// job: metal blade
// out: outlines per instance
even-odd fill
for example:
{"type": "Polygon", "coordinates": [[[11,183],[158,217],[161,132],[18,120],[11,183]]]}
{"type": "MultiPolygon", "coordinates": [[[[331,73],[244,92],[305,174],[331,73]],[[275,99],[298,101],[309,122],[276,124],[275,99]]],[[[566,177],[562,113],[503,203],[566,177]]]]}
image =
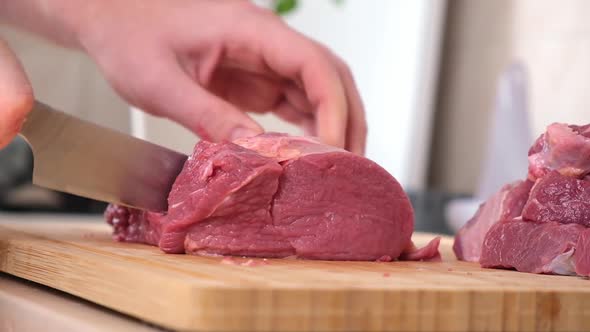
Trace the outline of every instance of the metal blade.
{"type": "Polygon", "coordinates": [[[37,101],[35,107],[27,118],[20,132],[32,148],[34,157],[34,168],[33,183],[40,186],[93,199],[151,211],[165,211],[167,207],[167,197],[172,185],[183,166],[187,156],[165,148],[76,118],[55,110],[37,101]]]}

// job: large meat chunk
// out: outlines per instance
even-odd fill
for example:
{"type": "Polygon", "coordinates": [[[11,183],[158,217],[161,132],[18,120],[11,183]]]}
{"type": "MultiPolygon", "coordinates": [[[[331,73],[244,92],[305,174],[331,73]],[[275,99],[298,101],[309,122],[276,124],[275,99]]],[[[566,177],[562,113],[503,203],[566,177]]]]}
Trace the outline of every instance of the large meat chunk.
{"type": "Polygon", "coordinates": [[[590,172],[590,125],[580,126],[555,123],[548,126],[546,132],[541,135],[532,146],[529,152],[529,179],[533,181],[555,170],[564,175],[572,177],[582,177],[590,172]]]}
{"type": "Polygon", "coordinates": [[[454,249],[457,257],[462,260],[477,261],[484,267],[512,268],[525,272],[590,276],[590,182],[587,177],[590,170],[590,125],[579,126],[554,123],[548,127],[546,132],[539,137],[529,151],[529,165],[528,180],[515,187],[507,186],[487,201],[476,214],[457,234],[454,249]],[[511,195],[516,195],[517,199],[510,202],[511,195]],[[506,206],[514,208],[506,212],[506,206]]]}
{"type": "Polygon", "coordinates": [[[590,232],[588,228],[575,224],[563,224],[555,222],[540,223],[517,220],[494,225],[487,234],[484,243],[480,263],[483,267],[512,268],[522,272],[588,276],[590,271],[588,258],[590,254],[588,243],[590,232]]]}
{"type": "Polygon", "coordinates": [[[537,180],[531,191],[530,197],[524,208],[522,213],[523,219],[541,222],[546,222],[557,221],[561,223],[577,223],[586,226],[590,226],[590,181],[578,179],[562,175],[556,171],[554,171],[537,180]]]}
{"type": "Polygon", "coordinates": [[[533,183],[529,181],[518,181],[514,183],[506,185],[498,192],[481,205],[476,213],[459,231],[456,235],[453,249],[458,259],[462,260],[475,262],[479,261],[484,239],[489,229],[494,225],[500,222],[510,220],[521,215],[523,207],[528,199],[529,193],[533,183]]]}
{"type": "Polygon", "coordinates": [[[436,240],[423,250],[413,247],[410,238],[413,231],[413,211],[406,195],[395,179],[374,162],[343,150],[320,144],[312,139],[274,134],[267,134],[230,143],[199,142],[175,182],[169,196],[169,210],[164,216],[118,207],[110,207],[106,213],[107,221],[114,225],[115,239],[156,244],[165,252],[210,255],[236,255],[266,257],[279,257],[296,256],[302,258],[338,260],[396,260],[404,251],[411,259],[424,260],[436,258],[438,253],[436,240]]]}

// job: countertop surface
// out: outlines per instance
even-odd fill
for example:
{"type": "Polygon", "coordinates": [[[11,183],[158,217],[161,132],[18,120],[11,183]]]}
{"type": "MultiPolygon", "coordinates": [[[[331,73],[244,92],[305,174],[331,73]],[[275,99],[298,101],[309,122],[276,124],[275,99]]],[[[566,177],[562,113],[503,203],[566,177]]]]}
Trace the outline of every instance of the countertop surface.
{"type": "Polygon", "coordinates": [[[36,332],[40,331],[49,332],[55,331],[64,332],[97,332],[101,331],[124,332],[162,332],[163,330],[80,299],[44,286],[0,272],[0,332],[36,332]]]}
{"type": "MultiPolygon", "coordinates": [[[[43,331],[50,332],[54,331],[65,332],[96,332],[101,331],[128,332],[160,332],[164,330],[149,325],[145,323],[54,289],[0,272],[0,332],[34,332],[43,331]]],[[[93,223],[102,221],[102,216],[44,214],[0,213],[0,221],[17,218],[25,223],[29,220],[53,220],[57,218],[61,220],[93,223]],[[27,215],[31,218],[21,218],[27,215]]]]}

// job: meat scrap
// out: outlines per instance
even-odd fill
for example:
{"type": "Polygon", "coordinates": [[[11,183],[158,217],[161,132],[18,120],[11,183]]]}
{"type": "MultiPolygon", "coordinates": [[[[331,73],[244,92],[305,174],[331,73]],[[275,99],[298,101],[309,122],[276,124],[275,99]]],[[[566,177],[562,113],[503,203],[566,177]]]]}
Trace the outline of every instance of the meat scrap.
{"type": "Polygon", "coordinates": [[[438,262],[442,261],[441,255],[438,249],[440,244],[441,237],[434,237],[426,246],[422,248],[417,248],[412,241],[410,246],[404,250],[401,256],[401,260],[418,261],[423,261],[438,262]]]}
{"type": "Polygon", "coordinates": [[[590,169],[590,125],[579,126],[555,123],[548,126],[547,131],[538,138],[529,151],[529,171],[527,179],[504,187],[483,204],[473,218],[462,227],[456,235],[453,249],[458,259],[479,262],[483,267],[515,269],[524,272],[569,275],[590,276],[590,191],[590,181],[586,180],[590,169]]]}
{"type": "MultiPolygon", "coordinates": [[[[198,143],[175,182],[168,197],[169,210],[163,214],[140,211],[112,205],[105,212],[106,220],[113,226],[114,238],[120,241],[137,242],[156,245],[165,253],[182,253],[198,255],[222,255],[277,258],[295,257],[309,259],[342,260],[396,260],[410,247],[414,221],[414,214],[408,198],[398,182],[380,166],[366,158],[318,142],[312,139],[278,134],[265,134],[232,142],[213,143],[204,141],[198,143]]],[[[406,258],[416,260],[428,260],[438,255],[438,241],[421,250],[416,249],[406,258]]]]}

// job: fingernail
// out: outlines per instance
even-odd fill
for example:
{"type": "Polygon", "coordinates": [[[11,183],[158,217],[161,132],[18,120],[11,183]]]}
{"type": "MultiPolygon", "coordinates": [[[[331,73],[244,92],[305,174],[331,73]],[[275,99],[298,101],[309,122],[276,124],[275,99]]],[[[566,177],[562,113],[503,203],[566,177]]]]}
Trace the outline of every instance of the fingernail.
{"type": "Polygon", "coordinates": [[[256,131],[248,128],[239,127],[235,129],[231,133],[230,137],[231,141],[234,141],[240,138],[244,138],[256,136],[260,133],[256,131]]]}

